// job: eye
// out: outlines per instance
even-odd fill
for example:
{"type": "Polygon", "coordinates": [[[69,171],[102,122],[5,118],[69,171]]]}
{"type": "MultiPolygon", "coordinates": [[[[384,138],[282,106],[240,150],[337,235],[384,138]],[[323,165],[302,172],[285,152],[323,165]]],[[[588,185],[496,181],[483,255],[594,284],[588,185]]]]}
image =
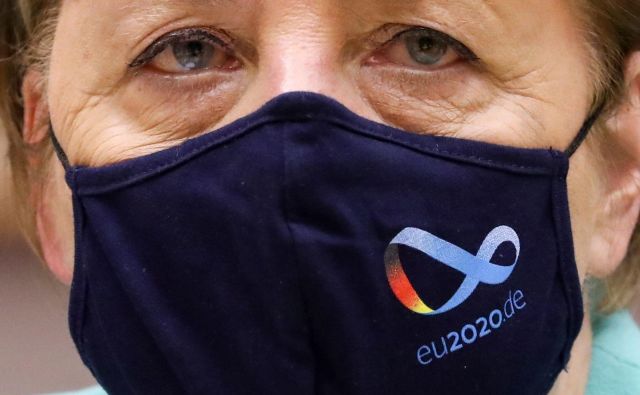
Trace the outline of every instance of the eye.
{"type": "Polygon", "coordinates": [[[170,44],[167,48],[148,63],[149,66],[159,71],[166,73],[175,74],[193,72],[212,69],[232,70],[238,67],[240,63],[237,59],[233,57],[223,49],[214,44],[199,40],[186,40],[170,44]]]}
{"type": "Polygon", "coordinates": [[[478,58],[461,43],[445,34],[432,29],[424,28],[414,28],[397,34],[372,56],[371,63],[388,63],[413,68],[428,70],[433,70],[446,67],[465,59],[473,60],[478,58]]]}
{"type": "Polygon", "coordinates": [[[420,64],[429,65],[437,64],[444,59],[447,54],[451,52],[449,45],[445,42],[434,37],[431,34],[427,34],[423,31],[415,31],[404,35],[403,39],[405,48],[412,60],[420,64]]]}
{"type": "Polygon", "coordinates": [[[130,67],[138,67],[147,66],[159,72],[169,74],[189,74],[212,70],[233,71],[241,66],[240,60],[234,56],[228,44],[210,33],[202,30],[188,29],[181,31],[174,32],[162,37],[150,46],[135,60],[131,63],[130,67]]]}

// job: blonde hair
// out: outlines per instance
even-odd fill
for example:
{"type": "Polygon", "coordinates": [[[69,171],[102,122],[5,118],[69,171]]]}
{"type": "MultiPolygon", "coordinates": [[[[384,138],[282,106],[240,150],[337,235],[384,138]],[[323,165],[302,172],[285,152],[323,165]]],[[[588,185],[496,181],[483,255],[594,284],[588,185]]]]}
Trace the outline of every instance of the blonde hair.
{"type": "MultiPolygon", "coordinates": [[[[13,177],[14,194],[19,218],[23,231],[35,250],[40,253],[35,224],[35,215],[27,201],[31,193],[29,186],[43,181],[46,160],[51,154],[51,146],[47,139],[37,146],[24,143],[22,136],[23,122],[23,107],[20,93],[23,77],[27,68],[33,68],[46,77],[49,56],[55,31],[59,0],[0,0],[0,126],[4,127],[9,139],[9,156],[13,177]],[[40,158],[41,165],[35,169],[27,164],[27,156],[40,158]]],[[[610,111],[618,104],[624,90],[624,59],[640,45],[640,0],[576,0],[583,11],[583,22],[593,54],[592,68],[595,84],[594,105],[604,102],[610,111]]],[[[607,312],[627,305],[640,283],[640,225],[637,224],[626,259],[605,282],[605,295],[601,308],[607,312]]]]}
{"type": "Polygon", "coordinates": [[[16,215],[24,235],[38,255],[42,256],[35,224],[35,215],[27,201],[30,195],[30,184],[44,178],[47,166],[38,166],[35,170],[27,164],[27,156],[40,157],[43,164],[53,151],[46,140],[38,145],[27,145],[22,138],[23,120],[23,106],[21,94],[22,81],[27,68],[32,68],[46,76],[49,56],[55,32],[59,0],[1,0],[0,5],[0,130],[4,129],[9,141],[9,159],[11,166],[14,206],[17,210],[16,215]]]}

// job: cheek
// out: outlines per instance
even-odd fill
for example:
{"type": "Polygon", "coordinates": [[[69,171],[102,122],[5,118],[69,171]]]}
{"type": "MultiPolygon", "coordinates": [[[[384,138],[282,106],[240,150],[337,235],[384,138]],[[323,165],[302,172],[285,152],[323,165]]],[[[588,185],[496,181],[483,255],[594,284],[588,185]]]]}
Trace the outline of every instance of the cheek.
{"type": "Polygon", "coordinates": [[[179,137],[185,138],[192,137],[195,133],[210,129],[220,121],[234,106],[245,91],[248,83],[248,71],[238,71],[230,73],[220,73],[219,75],[185,78],[189,82],[183,82],[178,79],[143,76],[131,80],[119,93],[114,103],[120,107],[122,121],[127,121],[132,124],[132,132],[147,130],[154,126],[154,133],[170,135],[174,138],[179,137]]]}
{"type": "MultiPolygon", "coordinates": [[[[556,105],[501,86],[486,75],[474,72],[469,65],[458,67],[443,77],[417,73],[402,73],[384,68],[366,67],[357,76],[358,88],[374,110],[388,124],[421,134],[432,134],[479,141],[515,147],[544,148],[553,147],[562,150],[571,130],[562,130],[560,125],[567,123],[567,113],[561,113],[556,105]]],[[[572,123],[577,123],[572,119],[568,120],[572,123]]]]}
{"type": "Polygon", "coordinates": [[[214,129],[234,105],[245,89],[246,77],[234,75],[213,80],[209,79],[178,86],[169,80],[151,84],[141,79],[123,85],[111,95],[88,94],[79,90],[70,91],[64,102],[53,103],[52,113],[66,115],[63,120],[52,119],[57,134],[73,165],[101,166],[144,155],[178,144],[183,140],[214,129]]]}
{"type": "Polygon", "coordinates": [[[386,122],[404,129],[426,134],[456,135],[460,125],[467,123],[468,115],[486,106],[491,99],[492,95],[485,83],[479,78],[468,72],[449,73],[450,78],[443,78],[417,73],[399,73],[391,68],[375,67],[364,67],[357,77],[359,89],[373,108],[386,122]]]}
{"type": "Polygon", "coordinates": [[[47,179],[41,187],[41,193],[36,204],[36,222],[38,234],[44,260],[52,272],[59,280],[67,285],[71,284],[74,264],[74,234],[73,213],[71,193],[64,179],[64,170],[58,161],[54,156],[50,163],[51,170],[47,179]]]}

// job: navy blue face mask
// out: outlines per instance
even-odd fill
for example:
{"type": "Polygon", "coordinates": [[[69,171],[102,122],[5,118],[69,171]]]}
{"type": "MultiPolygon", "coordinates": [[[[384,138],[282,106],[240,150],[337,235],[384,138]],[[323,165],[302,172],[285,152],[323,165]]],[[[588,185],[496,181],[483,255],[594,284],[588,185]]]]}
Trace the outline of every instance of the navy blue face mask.
{"type": "Polygon", "coordinates": [[[363,119],[331,99],[316,94],[299,92],[282,94],[248,117],[160,152],[98,168],[71,166],[53,137],[73,195],[75,223],[75,264],[69,315],[71,333],[82,359],[103,387],[114,394],[546,394],[565,365],[583,318],[580,283],[574,258],[566,185],[569,157],[585,137],[596,116],[589,119],[568,152],[545,149],[522,149],[454,138],[415,134],[363,119]]]}

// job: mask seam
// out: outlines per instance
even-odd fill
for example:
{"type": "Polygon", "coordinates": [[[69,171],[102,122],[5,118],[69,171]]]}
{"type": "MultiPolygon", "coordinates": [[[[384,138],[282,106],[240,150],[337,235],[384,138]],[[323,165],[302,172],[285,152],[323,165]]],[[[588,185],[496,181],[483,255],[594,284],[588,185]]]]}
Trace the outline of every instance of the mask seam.
{"type": "MultiPolygon", "coordinates": [[[[544,394],[549,393],[555,384],[562,370],[566,368],[571,348],[575,339],[571,340],[574,325],[574,312],[571,294],[567,280],[566,269],[574,260],[569,258],[569,255],[561,245],[566,245],[564,220],[563,209],[569,209],[564,203],[565,200],[562,194],[562,187],[566,180],[566,175],[567,161],[563,161],[557,173],[551,180],[551,196],[553,227],[555,235],[555,246],[558,256],[558,265],[557,272],[562,284],[562,290],[567,308],[567,321],[565,329],[565,341],[559,356],[559,367],[554,364],[550,370],[548,383],[544,387],[544,394]]],[[[558,157],[557,160],[562,162],[564,158],[558,157]]]]}
{"type": "Polygon", "coordinates": [[[291,218],[291,211],[289,206],[291,199],[289,192],[288,173],[287,139],[286,132],[281,129],[282,153],[283,173],[284,189],[282,206],[283,212],[283,216],[289,236],[288,240],[295,264],[297,281],[297,287],[301,300],[307,331],[307,343],[310,351],[312,362],[311,371],[312,369],[312,387],[315,388],[317,379],[316,370],[316,348],[314,338],[311,316],[309,306],[308,298],[302,286],[302,270],[295,243],[294,231],[290,224],[291,218]]]}
{"type": "MultiPolygon", "coordinates": [[[[364,134],[374,138],[378,137],[385,141],[392,141],[411,148],[416,148],[423,152],[433,154],[447,158],[452,159],[470,160],[473,162],[480,162],[480,164],[485,164],[491,167],[497,167],[505,170],[510,168],[535,171],[539,171],[543,174],[548,174],[552,171],[550,169],[542,166],[533,166],[519,165],[505,161],[497,161],[479,156],[475,155],[467,155],[447,150],[440,149],[437,145],[435,147],[431,147],[421,144],[404,140],[398,136],[381,136],[375,132],[369,129],[362,130],[354,128],[350,125],[345,124],[338,120],[326,120],[327,122],[336,124],[350,130],[355,133],[364,134]]],[[[457,139],[475,143],[490,144],[484,142],[471,140],[457,139]]],[[[510,148],[518,148],[516,147],[507,147],[510,148]]]]}
{"type": "MultiPolygon", "coordinates": [[[[84,253],[82,240],[84,233],[84,223],[80,198],[74,192],[72,187],[72,200],[74,220],[74,263],[73,274],[70,291],[70,300],[68,316],[69,325],[73,335],[77,340],[75,342],[81,357],[84,353],[83,329],[86,304],[87,283],[86,282],[86,268],[84,265],[83,253],[84,253]],[[77,311],[72,310],[72,307],[76,307],[77,311]],[[75,302],[71,307],[71,301],[75,302]]],[[[69,185],[73,185],[73,179],[74,173],[70,173],[68,180],[69,185]]]]}
{"type": "MultiPolygon", "coordinates": [[[[259,127],[280,122],[295,122],[310,121],[308,117],[285,118],[281,116],[270,116],[258,120],[239,130],[222,131],[217,136],[215,131],[198,137],[211,136],[209,140],[185,153],[180,153],[181,145],[170,148],[176,150],[174,159],[169,160],[132,175],[126,175],[110,181],[107,186],[94,186],[84,187],[78,186],[78,192],[84,195],[99,194],[126,186],[167,170],[220,145],[220,143],[230,141],[253,132],[259,127]]],[[[550,167],[518,165],[507,161],[498,161],[474,155],[467,155],[447,150],[440,149],[434,141],[435,146],[413,143],[397,136],[383,135],[375,131],[369,126],[362,128],[356,128],[337,119],[322,116],[311,119],[339,126],[352,133],[402,146],[409,149],[413,148],[424,154],[451,160],[458,160],[486,166],[506,171],[510,170],[520,174],[546,175],[552,174],[554,170],[550,167]]],[[[89,167],[72,167],[69,171],[78,172],[94,169],[89,167]]],[[[391,129],[396,133],[411,133],[406,131],[391,129]]],[[[469,140],[464,140],[471,143],[492,144],[469,140]]],[[[503,146],[508,149],[513,147],[503,146]]],[[[435,137],[429,135],[423,137],[435,137]]],[[[186,143],[195,140],[187,140],[186,143]]],[[[536,149],[545,152],[543,149],[536,149]]]]}
{"type": "Polygon", "coordinates": [[[568,310],[567,334],[567,340],[561,357],[562,369],[566,369],[567,363],[569,362],[571,350],[580,329],[582,321],[582,314],[579,309],[582,304],[582,299],[581,292],[574,292],[574,284],[571,280],[577,279],[579,283],[579,275],[577,272],[577,263],[575,259],[575,254],[566,189],[566,180],[569,164],[568,160],[560,158],[562,162],[562,169],[552,181],[554,208],[553,212],[554,216],[554,222],[557,236],[556,243],[561,261],[560,274],[568,310]],[[571,246],[568,248],[562,248],[562,245],[571,246]]]}

